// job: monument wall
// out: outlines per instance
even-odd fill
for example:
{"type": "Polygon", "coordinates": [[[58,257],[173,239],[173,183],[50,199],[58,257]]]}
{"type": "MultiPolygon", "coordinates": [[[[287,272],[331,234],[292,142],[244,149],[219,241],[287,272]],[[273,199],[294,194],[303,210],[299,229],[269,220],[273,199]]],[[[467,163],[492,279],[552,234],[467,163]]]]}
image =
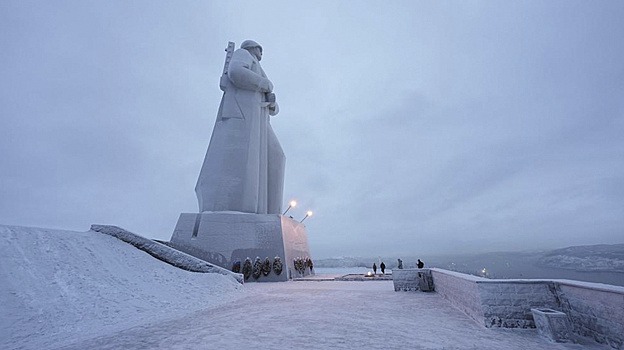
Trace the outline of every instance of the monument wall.
{"type": "Polygon", "coordinates": [[[291,278],[302,277],[310,274],[309,269],[305,269],[302,273],[295,268],[294,262],[297,258],[302,259],[310,258],[310,250],[308,245],[307,232],[305,225],[288,217],[282,216],[282,225],[284,241],[286,261],[288,262],[289,271],[289,275],[291,278]]]}
{"type": "Polygon", "coordinates": [[[264,273],[256,278],[253,274],[245,279],[246,282],[266,282],[285,281],[293,277],[297,277],[309,274],[309,270],[299,273],[295,270],[294,259],[310,257],[306,230],[304,225],[294,220],[280,215],[270,214],[265,215],[233,212],[213,212],[211,213],[182,213],[179,219],[169,244],[175,248],[214,264],[231,270],[236,262],[240,262],[241,272],[246,259],[250,259],[253,267],[257,257],[263,262],[268,258],[271,268],[269,273],[264,273]],[[277,257],[281,263],[283,268],[279,269],[275,263],[277,257]]]}

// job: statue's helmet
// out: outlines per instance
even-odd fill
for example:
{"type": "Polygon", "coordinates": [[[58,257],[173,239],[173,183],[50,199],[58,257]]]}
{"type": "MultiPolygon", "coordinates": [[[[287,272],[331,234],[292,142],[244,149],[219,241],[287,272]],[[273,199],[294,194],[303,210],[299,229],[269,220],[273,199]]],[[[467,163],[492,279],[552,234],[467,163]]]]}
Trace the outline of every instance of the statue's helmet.
{"type": "Polygon", "coordinates": [[[253,48],[255,47],[259,47],[262,52],[262,46],[256,42],[252,40],[246,40],[242,42],[240,47],[243,49],[253,48]]]}

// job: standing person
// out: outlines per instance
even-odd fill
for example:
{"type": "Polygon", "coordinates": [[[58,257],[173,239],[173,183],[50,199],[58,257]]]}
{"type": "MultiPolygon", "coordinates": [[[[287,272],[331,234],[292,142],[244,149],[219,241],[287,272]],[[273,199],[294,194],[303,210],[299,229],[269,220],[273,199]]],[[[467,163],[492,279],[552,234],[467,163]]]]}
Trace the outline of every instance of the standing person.
{"type": "Polygon", "coordinates": [[[385,274],[385,267],[386,267],[384,263],[382,262],[381,261],[380,267],[382,274],[385,274]]]}
{"type": "Polygon", "coordinates": [[[401,259],[398,259],[398,269],[403,269],[403,263],[401,259]]]}
{"type": "Polygon", "coordinates": [[[424,267],[424,262],[423,262],[419,259],[418,258],[417,266],[420,270],[421,269],[424,267]]]}
{"type": "Polygon", "coordinates": [[[375,276],[377,269],[377,268],[376,264],[374,262],[373,267],[373,272],[375,276]]]}
{"type": "Polygon", "coordinates": [[[210,211],[234,211],[261,214],[281,214],[285,161],[285,156],[270,123],[270,117],[278,114],[279,110],[272,84],[260,65],[263,53],[262,46],[255,41],[245,40],[239,49],[231,52],[229,47],[223,74],[221,78],[220,87],[224,92],[209,145],[195,190],[198,198],[199,212],[210,211]]]}

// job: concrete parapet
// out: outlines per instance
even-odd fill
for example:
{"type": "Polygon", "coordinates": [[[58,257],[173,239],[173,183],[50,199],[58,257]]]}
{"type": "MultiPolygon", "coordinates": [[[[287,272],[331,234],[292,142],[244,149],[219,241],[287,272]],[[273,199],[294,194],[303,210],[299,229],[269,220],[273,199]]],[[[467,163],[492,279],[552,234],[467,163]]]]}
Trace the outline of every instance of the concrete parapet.
{"type": "Polygon", "coordinates": [[[430,269],[423,269],[412,268],[408,269],[394,269],[392,275],[393,282],[395,291],[415,291],[419,290],[428,292],[434,289],[431,273],[430,269]]]}
{"type": "Polygon", "coordinates": [[[432,267],[431,271],[436,291],[453,304],[479,323],[487,327],[520,328],[535,328],[535,322],[531,309],[547,308],[567,314],[571,324],[573,333],[591,338],[600,343],[607,344],[615,349],[624,349],[624,287],[594,283],[565,280],[531,280],[527,279],[507,280],[488,279],[432,267]]]}
{"type": "Polygon", "coordinates": [[[392,278],[395,291],[414,291],[418,290],[418,280],[416,270],[418,269],[397,269],[393,271],[392,278]]]}
{"type": "Polygon", "coordinates": [[[480,297],[479,288],[476,282],[484,279],[479,277],[462,274],[450,271],[435,269],[431,269],[436,292],[440,294],[454,305],[476,321],[485,325],[484,318],[484,313],[480,297]]]}
{"type": "Polygon", "coordinates": [[[561,310],[569,315],[574,333],[593,338],[597,342],[607,344],[616,349],[624,349],[624,287],[619,287],[594,283],[588,283],[565,280],[559,280],[556,291],[561,303],[561,310]]]}

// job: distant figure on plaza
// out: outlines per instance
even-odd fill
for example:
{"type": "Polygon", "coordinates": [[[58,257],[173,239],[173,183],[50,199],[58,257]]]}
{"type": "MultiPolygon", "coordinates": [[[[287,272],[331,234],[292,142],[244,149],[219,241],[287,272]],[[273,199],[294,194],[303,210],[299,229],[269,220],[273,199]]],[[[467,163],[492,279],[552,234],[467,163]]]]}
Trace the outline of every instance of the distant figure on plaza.
{"type": "Polygon", "coordinates": [[[373,263],[373,272],[375,275],[377,271],[377,267],[375,263],[373,263]]]}
{"type": "Polygon", "coordinates": [[[382,274],[385,274],[385,269],[386,267],[384,263],[382,262],[381,261],[380,267],[382,274]]]}
{"type": "Polygon", "coordinates": [[[403,269],[403,263],[401,259],[398,259],[398,269],[403,269]]]}
{"type": "Polygon", "coordinates": [[[273,84],[267,77],[260,64],[263,52],[262,46],[255,41],[245,40],[239,49],[234,51],[234,43],[229,44],[220,85],[223,95],[209,145],[195,190],[198,198],[200,212],[211,211],[232,211],[261,214],[281,214],[285,163],[284,153],[270,124],[270,116],[278,115],[279,109],[273,89],[273,84]]]}
{"type": "Polygon", "coordinates": [[[417,266],[420,270],[421,269],[424,267],[424,262],[423,262],[419,259],[418,258],[417,266]]]}

